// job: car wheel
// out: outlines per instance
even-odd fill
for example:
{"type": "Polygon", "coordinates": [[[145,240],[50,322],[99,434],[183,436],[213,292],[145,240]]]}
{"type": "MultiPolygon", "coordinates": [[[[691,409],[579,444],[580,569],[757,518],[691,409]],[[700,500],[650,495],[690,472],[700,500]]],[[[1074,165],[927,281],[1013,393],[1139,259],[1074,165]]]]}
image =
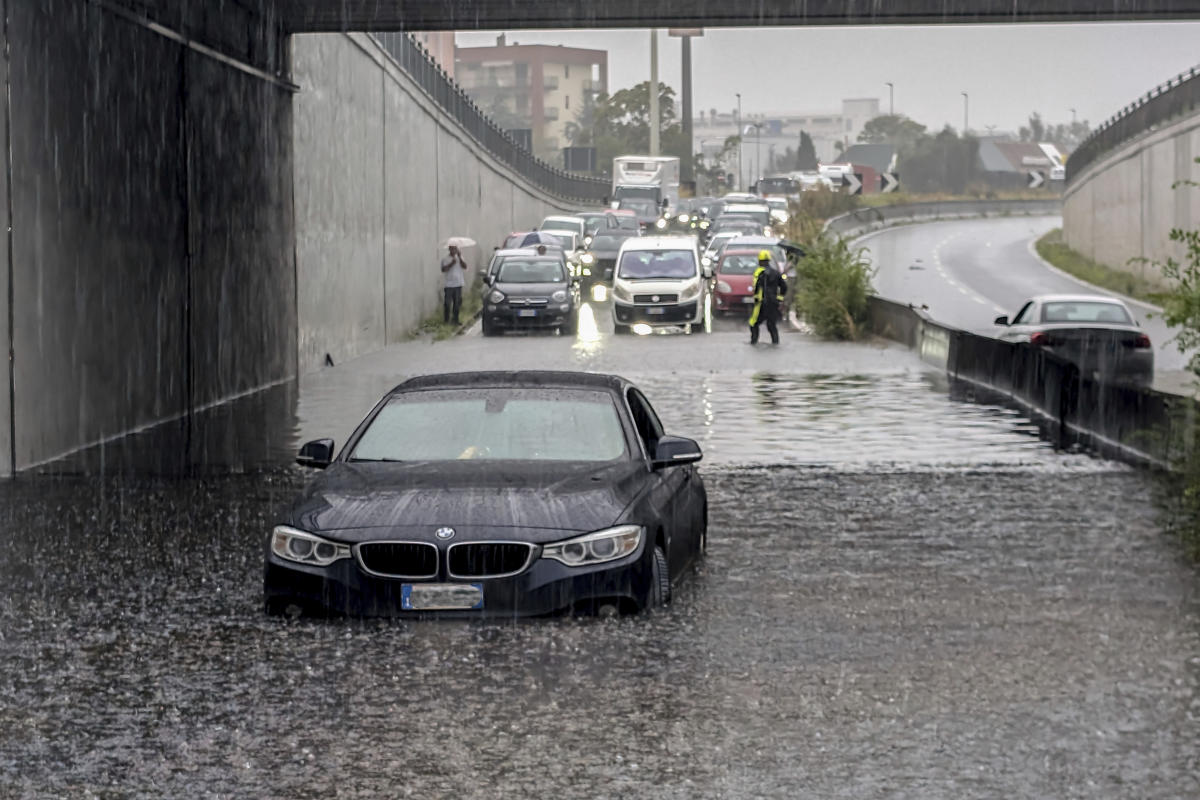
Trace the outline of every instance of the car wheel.
{"type": "Polygon", "coordinates": [[[652,556],[652,574],[651,607],[661,607],[669,605],[671,600],[671,587],[667,560],[663,548],[655,545],[652,556]]]}
{"type": "Polygon", "coordinates": [[[702,518],[700,531],[698,552],[702,556],[706,554],[707,550],[707,528],[708,524],[707,509],[706,509],[702,518]]]}
{"type": "Polygon", "coordinates": [[[482,336],[488,337],[496,335],[496,330],[494,326],[488,322],[488,318],[484,315],[482,322],[482,336]]]}

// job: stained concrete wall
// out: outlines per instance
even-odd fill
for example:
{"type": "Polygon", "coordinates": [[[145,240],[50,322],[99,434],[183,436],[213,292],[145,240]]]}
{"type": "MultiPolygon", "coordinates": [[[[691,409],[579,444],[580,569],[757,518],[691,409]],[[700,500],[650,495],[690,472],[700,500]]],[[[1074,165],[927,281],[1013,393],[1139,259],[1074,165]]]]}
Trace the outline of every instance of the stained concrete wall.
{"type": "Polygon", "coordinates": [[[486,153],[403,72],[368,35],[324,34],[293,37],[293,79],[302,89],[295,99],[294,130],[299,346],[300,371],[319,369],[328,354],[336,363],[404,339],[440,302],[439,244],[453,234],[477,240],[483,258],[511,231],[535,226],[545,215],[576,207],[564,201],[555,201],[486,153]]]}
{"type": "Polygon", "coordinates": [[[6,109],[11,121],[13,370],[17,470],[86,445],[296,374],[291,152],[291,94],[286,88],[202,54],[102,6],[71,0],[14,0],[7,5],[12,97],[6,109]]]}
{"type": "Polygon", "coordinates": [[[1171,188],[1175,182],[1187,179],[1200,182],[1200,165],[1193,161],[1200,153],[1200,113],[1184,118],[1134,139],[1091,165],[1065,189],[1063,213],[1065,241],[1074,249],[1099,262],[1157,279],[1161,276],[1155,267],[1129,263],[1130,259],[1143,258],[1160,261],[1170,256],[1181,258],[1183,249],[1167,239],[1172,228],[1193,229],[1200,226],[1200,190],[1185,186],[1171,188]]]}

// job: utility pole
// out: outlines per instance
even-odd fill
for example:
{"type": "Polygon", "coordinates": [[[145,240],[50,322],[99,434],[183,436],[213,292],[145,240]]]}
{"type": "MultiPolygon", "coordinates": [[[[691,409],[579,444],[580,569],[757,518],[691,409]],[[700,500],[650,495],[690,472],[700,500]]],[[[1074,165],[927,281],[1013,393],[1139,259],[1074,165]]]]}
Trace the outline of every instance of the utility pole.
{"type": "Polygon", "coordinates": [[[964,99],[964,107],[963,116],[964,120],[963,127],[963,134],[964,138],[967,134],[968,128],[968,102],[969,100],[968,93],[964,91],[965,92],[960,92],[964,99]]]}
{"type": "Polygon", "coordinates": [[[659,139],[661,122],[659,106],[658,75],[657,30],[652,28],[650,32],[650,63],[649,108],[649,147],[651,156],[660,156],[660,143],[659,139]]]}
{"type": "Polygon", "coordinates": [[[693,160],[695,156],[693,142],[691,52],[691,35],[684,35],[681,42],[682,54],[682,72],[681,76],[682,84],[682,131],[686,149],[683,155],[681,171],[681,181],[691,184],[694,180],[693,160]]]}
{"type": "Polygon", "coordinates": [[[737,156],[737,176],[736,187],[739,191],[742,187],[743,176],[742,167],[742,138],[741,115],[741,93],[735,93],[737,100],[737,110],[735,122],[737,133],[737,145],[738,149],[737,156]]]}
{"type": "Polygon", "coordinates": [[[894,97],[893,90],[894,86],[892,82],[885,82],[889,89],[889,116],[894,116],[894,97]]]}

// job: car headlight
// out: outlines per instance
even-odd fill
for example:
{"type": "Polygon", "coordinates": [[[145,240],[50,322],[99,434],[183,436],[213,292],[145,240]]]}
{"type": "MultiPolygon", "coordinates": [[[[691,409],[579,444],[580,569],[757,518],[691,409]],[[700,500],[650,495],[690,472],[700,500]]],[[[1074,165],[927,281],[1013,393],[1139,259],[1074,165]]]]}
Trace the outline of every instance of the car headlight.
{"type": "Polygon", "coordinates": [[[500,303],[504,301],[505,297],[503,293],[498,290],[493,290],[489,295],[489,301],[493,303],[500,303]]]}
{"type": "Polygon", "coordinates": [[[667,228],[667,221],[661,218],[655,222],[655,227],[661,230],[667,228]]]}
{"type": "Polygon", "coordinates": [[[731,293],[732,289],[730,285],[726,282],[722,280],[718,280],[716,285],[719,292],[726,293],[731,293]]]}
{"type": "Polygon", "coordinates": [[[686,214],[680,214],[677,218],[680,223],[686,223],[690,221],[690,217],[686,214]]]}
{"type": "Polygon", "coordinates": [[[634,525],[628,525],[595,532],[542,547],[542,557],[554,559],[568,566],[586,566],[616,560],[634,553],[639,547],[643,533],[643,527],[634,525]]]}
{"type": "Polygon", "coordinates": [[[593,237],[589,235],[584,237],[583,242],[585,245],[589,245],[593,242],[593,237]]]}
{"type": "Polygon", "coordinates": [[[612,288],[612,293],[615,299],[621,300],[627,302],[632,302],[632,294],[628,288],[614,281],[614,284],[612,288]]]}
{"type": "Polygon", "coordinates": [[[551,296],[552,300],[556,302],[562,302],[566,300],[567,295],[564,290],[556,290],[551,296]]]}
{"type": "Polygon", "coordinates": [[[595,259],[593,255],[589,253],[584,253],[581,257],[581,261],[585,264],[590,264],[594,263],[595,259]]]}
{"type": "Polygon", "coordinates": [[[591,276],[592,274],[591,269],[585,267],[582,271],[583,275],[586,276],[591,276]]]}
{"type": "Polygon", "coordinates": [[[326,566],[340,559],[349,558],[351,554],[349,545],[335,543],[318,536],[281,524],[273,529],[271,543],[272,552],[278,557],[295,562],[319,566],[326,566]]]}
{"type": "Polygon", "coordinates": [[[685,285],[680,292],[679,299],[682,302],[692,300],[699,296],[701,289],[701,284],[699,280],[685,285]]]}
{"type": "Polygon", "coordinates": [[[699,227],[703,230],[707,230],[710,226],[711,223],[707,220],[700,220],[699,227]]]}

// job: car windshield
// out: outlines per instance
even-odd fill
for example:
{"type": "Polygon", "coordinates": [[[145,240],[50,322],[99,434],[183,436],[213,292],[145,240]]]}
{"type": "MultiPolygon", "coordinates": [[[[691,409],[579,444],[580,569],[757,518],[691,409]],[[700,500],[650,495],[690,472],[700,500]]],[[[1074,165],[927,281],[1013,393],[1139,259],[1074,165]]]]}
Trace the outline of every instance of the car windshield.
{"type": "Polygon", "coordinates": [[[392,397],[379,411],[353,449],[350,461],[401,461],[506,460],[605,462],[621,458],[627,453],[624,434],[613,399],[607,392],[590,390],[506,388],[459,388],[409,392],[392,397]]]}
{"type": "Polygon", "coordinates": [[[719,272],[726,275],[752,275],[757,268],[758,264],[756,256],[752,254],[731,254],[723,259],[719,268],[719,272]]]}
{"type": "Polygon", "coordinates": [[[500,266],[498,276],[498,282],[505,283],[552,283],[564,281],[562,266],[559,261],[546,259],[532,260],[506,259],[500,266]]]}
{"type": "Polygon", "coordinates": [[[614,215],[617,223],[617,228],[632,231],[637,231],[639,227],[638,222],[635,216],[621,215],[614,215]]]}
{"type": "Polygon", "coordinates": [[[690,250],[636,250],[626,251],[621,257],[618,277],[631,280],[669,279],[693,278],[697,273],[694,255],[690,250]]]}
{"type": "Polygon", "coordinates": [[[631,210],[640,216],[656,216],[658,212],[658,207],[653,201],[649,201],[633,199],[622,199],[618,208],[631,210]]]}
{"type": "Polygon", "coordinates": [[[770,220],[769,208],[761,209],[728,209],[726,213],[732,217],[737,216],[733,218],[750,220],[757,223],[761,226],[768,224],[770,220]]]}
{"type": "Polygon", "coordinates": [[[657,187],[648,187],[622,186],[617,190],[616,195],[621,203],[621,207],[626,207],[626,203],[637,202],[642,199],[648,201],[651,206],[655,206],[658,200],[659,190],[657,187]]]}
{"type": "Polygon", "coordinates": [[[1088,301],[1076,302],[1059,301],[1044,303],[1042,311],[1042,322],[1049,323],[1082,322],[1089,323],[1107,323],[1131,325],[1133,321],[1124,307],[1116,303],[1097,301],[1088,301]]]}
{"type": "Polygon", "coordinates": [[[632,237],[622,235],[606,234],[595,236],[591,244],[591,250],[617,250],[625,240],[632,237]]]}
{"type": "Polygon", "coordinates": [[[567,218],[553,217],[545,218],[539,228],[550,232],[561,231],[566,231],[578,234],[582,234],[585,228],[584,220],[576,220],[567,218]]]}

